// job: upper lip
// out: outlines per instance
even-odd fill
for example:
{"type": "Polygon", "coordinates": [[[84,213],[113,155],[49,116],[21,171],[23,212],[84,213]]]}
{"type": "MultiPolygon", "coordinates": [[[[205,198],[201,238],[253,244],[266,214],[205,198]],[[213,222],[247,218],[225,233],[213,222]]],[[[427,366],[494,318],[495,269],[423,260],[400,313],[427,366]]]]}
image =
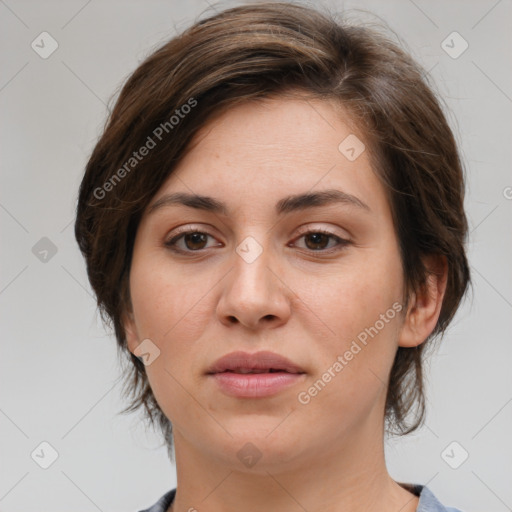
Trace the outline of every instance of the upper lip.
{"type": "Polygon", "coordinates": [[[285,357],[269,351],[262,351],[254,353],[249,353],[241,351],[237,351],[228,354],[218,359],[207,371],[208,374],[222,373],[226,371],[245,370],[279,370],[291,373],[305,373],[303,369],[285,357]]]}

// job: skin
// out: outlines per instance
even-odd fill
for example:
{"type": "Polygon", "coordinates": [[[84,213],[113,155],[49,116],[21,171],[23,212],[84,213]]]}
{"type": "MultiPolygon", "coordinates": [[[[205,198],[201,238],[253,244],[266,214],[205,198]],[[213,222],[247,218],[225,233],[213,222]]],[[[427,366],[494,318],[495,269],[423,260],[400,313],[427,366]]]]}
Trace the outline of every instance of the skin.
{"type": "Polygon", "coordinates": [[[346,112],[326,100],[280,97],[236,106],[204,126],[195,139],[195,145],[153,198],[151,205],[170,192],[186,192],[211,196],[227,204],[229,217],[180,205],[165,206],[143,216],[136,237],[130,276],[130,291],[133,309],[124,319],[129,349],[134,352],[143,339],[150,339],[161,353],[146,369],[151,388],[162,410],[173,424],[178,486],[172,511],[252,511],[309,512],[359,511],[408,512],[416,510],[419,499],[392,480],[384,461],[384,407],[389,373],[398,346],[413,347],[423,342],[435,327],[445,289],[446,267],[434,258],[425,262],[438,273],[421,294],[412,294],[407,308],[390,320],[306,406],[296,396],[317,381],[350,346],[353,340],[397,303],[402,304],[404,285],[399,248],[385,191],[371,167],[367,149],[352,163],[337,148],[350,133],[365,141],[346,112]],[[243,399],[225,396],[204,372],[217,358],[236,350],[278,352],[302,367],[306,373],[298,384],[269,398],[243,399]],[[274,205],[286,195],[337,188],[362,200],[369,210],[341,202],[276,216],[274,205]],[[263,252],[249,264],[235,250],[248,235],[258,241],[263,252]],[[200,239],[180,239],[177,244],[186,254],[175,253],[164,243],[176,235],[178,227],[211,235],[200,239]],[[262,455],[255,465],[247,468],[236,455],[250,441],[262,455]],[[332,233],[332,238],[303,233],[320,228],[332,233]],[[336,236],[349,242],[338,246],[336,236]]]}

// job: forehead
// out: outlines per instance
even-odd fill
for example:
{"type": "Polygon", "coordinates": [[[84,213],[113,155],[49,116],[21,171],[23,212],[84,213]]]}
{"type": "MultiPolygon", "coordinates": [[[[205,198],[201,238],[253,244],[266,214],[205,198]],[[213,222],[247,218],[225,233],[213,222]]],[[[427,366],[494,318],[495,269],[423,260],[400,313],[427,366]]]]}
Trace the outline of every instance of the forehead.
{"type": "Polygon", "coordinates": [[[173,191],[228,198],[237,205],[253,203],[255,198],[276,202],[281,196],[315,190],[338,189],[360,198],[366,203],[371,202],[381,210],[386,201],[382,187],[371,166],[365,138],[345,109],[331,101],[293,97],[274,97],[254,102],[248,102],[232,107],[203,126],[191,142],[190,148],[153,199],[152,205],[165,194],[173,191]]]}

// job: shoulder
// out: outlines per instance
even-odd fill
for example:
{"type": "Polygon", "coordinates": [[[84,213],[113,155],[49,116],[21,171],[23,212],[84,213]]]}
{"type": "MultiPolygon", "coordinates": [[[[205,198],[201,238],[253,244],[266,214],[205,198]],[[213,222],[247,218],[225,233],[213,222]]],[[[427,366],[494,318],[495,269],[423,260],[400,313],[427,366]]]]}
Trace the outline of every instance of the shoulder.
{"type": "Polygon", "coordinates": [[[420,497],[416,512],[463,512],[456,508],[444,506],[437,498],[432,492],[429,488],[423,485],[415,484],[410,484],[410,487],[413,493],[420,497]]]}
{"type": "Polygon", "coordinates": [[[175,495],[176,489],[172,489],[163,495],[155,504],[148,508],[138,512],[166,512],[168,508],[171,504],[174,499],[175,495]]]}
{"type": "MultiPolygon", "coordinates": [[[[428,487],[418,484],[401,484],[420,498],[416,512],[463,512],[456,508],[444,506],[437,498],[428,487]]],[[[174,499],[175,495],[176,489],[172,489],[165,494],[152,506],[138,512],[166,512],[174,499]]]]}

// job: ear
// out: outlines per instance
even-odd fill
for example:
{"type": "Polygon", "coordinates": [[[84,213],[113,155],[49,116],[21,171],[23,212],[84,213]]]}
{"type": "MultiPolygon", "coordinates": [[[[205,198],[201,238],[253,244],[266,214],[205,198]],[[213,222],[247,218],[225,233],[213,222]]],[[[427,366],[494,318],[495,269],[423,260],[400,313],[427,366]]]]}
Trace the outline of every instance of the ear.
{"type": "Polygon", "coordinates": [[[133,355],[136,348],[140,343],[138,334],[135,323],[133,312],[129,311],[124,313],[122,317],[122,321],[125,333],[126,341],[129,350],[133,355]]]}
{"type": "Polygon", "coordinates": [[[412,293],[409,302],[408,308],[405,319],[400,332],[398,345],[404,347],[414,347],[419,345],[424,342],[434,329],[438,320],[446,289],[448,271],[448,267],[446,257],[442,255],[430,255],[423,258],[423,262],[427,268],[428,274],[426,281],[417,293],[412,293]]]}

